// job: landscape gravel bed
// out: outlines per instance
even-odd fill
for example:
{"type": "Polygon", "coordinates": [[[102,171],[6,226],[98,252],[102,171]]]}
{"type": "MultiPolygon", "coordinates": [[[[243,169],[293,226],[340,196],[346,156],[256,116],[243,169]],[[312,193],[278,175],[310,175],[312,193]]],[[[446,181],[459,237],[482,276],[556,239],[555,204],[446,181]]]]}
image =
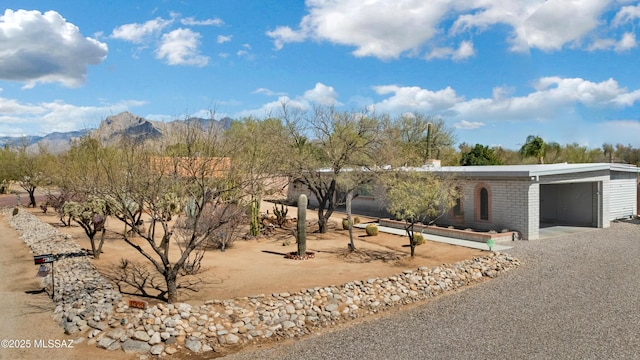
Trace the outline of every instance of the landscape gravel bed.
{"type": "Polygon", "coordinates": [[[517,241],[508,253],[519,258],[522,264],[518,271],[507,273],[492,281],[441,297],[425,305],[352,327],[311,338],[257,351],[230,355],[228,359],[486,359],[637,359],[640,349],[640,290],[638,284],[640,273],[640,226],[638,221],[631,222],[614,222],[608,229],[593,229],[565,236],[533,241],[517,241]]]}
{"type": "Polygon", "coordinates": [[[52,226],[41,222],[29,212],[21,210],[17,215],[6,214],[7,221],[20,233],[22,238],[35,254],[50,253],[56,256],[56,309],[54,315],[67,334],[78,334],[78,341],[86,341],[106,350],[170,355],[185,348],[194,353],[214,351],[229,345],[259,344],[266,340],[294,338],[311,333],[314,329],[330,327],[349,320],[375,314],[387,309],[428,299],[499,275],[518,266],[519,260],[507,254],[488,252],[486,256],[432,268],[421,267],[416,270],[407,270],[395,276],[354,281],[337,286],[309,288],[290,293],[285,292],[223,300],[209,300],[198,306],[184,303],[155,305],[143,310],[128,307],[122,300],[122,296],[97,272],[84,251],[68,236],[62,234],[52,226]]]}

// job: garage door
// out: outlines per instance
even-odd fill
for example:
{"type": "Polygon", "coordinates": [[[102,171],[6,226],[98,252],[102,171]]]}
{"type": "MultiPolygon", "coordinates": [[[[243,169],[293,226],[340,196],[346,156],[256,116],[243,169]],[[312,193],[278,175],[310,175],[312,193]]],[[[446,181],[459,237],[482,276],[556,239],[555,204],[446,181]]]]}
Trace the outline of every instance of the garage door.
{"type": "Polygon", "coordinates": [[[597,195],[597,183],[593,182],[585,183],[555,184],[540,185],[540,222],[545,223],[562,225],[583,226],[597,226],[597,195]]]}

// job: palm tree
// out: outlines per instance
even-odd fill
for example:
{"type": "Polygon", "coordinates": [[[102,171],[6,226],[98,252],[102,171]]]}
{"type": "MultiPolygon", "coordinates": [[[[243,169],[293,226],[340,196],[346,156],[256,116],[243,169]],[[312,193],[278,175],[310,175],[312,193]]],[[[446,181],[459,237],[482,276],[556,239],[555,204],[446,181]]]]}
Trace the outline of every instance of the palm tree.
{"type": "Polygon", "coordinates": [[[612,163],[613,158],[612,160],[614,150],[613,145],[608,143],[604,143],[602,146],[602,147],[605,157],[609,157],[608,158],[609,163],[612,163]]]}
{"type": "Polygon", "coordinates": [[[529,135],[526,140],[525,144],[521,147],[520,152],[521,156],[526,157],[536,157],[539,164],[544,164],[544,157],[546,153],[546,145],[543,139],[539,136],[529,135]]]}

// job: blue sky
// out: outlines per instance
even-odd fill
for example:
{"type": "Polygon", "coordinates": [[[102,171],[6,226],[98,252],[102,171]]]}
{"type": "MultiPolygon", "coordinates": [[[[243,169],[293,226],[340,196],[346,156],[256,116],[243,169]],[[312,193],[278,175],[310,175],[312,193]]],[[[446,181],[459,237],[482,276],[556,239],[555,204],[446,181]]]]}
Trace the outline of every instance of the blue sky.
{"type": "Polygon", "coordinates": [[[196,116],[237,117],[276,115],[281,103],[307,110],[316,105],[333,105],[348,111],[370,110],[395,116],[412,111],[440,117],[455,131],[458,141],[517,149],[531,133],[550,141],[600,147],[604,142],[640,145],[640,85],[638,35],[640,2],[623,0],[467,0],[445,1],[404,0],[212,1],[53,1],[4,0],[0,15],[0,135],[34,135],[96,127],[107,116],[126,111],[157,121],[196,116]]]}

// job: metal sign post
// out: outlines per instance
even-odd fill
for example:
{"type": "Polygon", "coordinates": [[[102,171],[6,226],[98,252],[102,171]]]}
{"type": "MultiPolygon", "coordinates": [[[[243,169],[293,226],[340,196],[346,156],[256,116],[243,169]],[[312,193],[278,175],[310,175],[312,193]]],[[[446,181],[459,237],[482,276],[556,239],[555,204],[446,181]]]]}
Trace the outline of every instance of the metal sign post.
{"type": "Polygon", "coordinates": [[[34,256],[34,264],[37,265],[42,265],[47,263],[51,263],[51,271],[52,291],[51,298],[54,299],[55,289],[54,267],[54,263],[55,259],[54,255],[50,254],[46,254],[42,255],[38,255],[34,256]]]}

